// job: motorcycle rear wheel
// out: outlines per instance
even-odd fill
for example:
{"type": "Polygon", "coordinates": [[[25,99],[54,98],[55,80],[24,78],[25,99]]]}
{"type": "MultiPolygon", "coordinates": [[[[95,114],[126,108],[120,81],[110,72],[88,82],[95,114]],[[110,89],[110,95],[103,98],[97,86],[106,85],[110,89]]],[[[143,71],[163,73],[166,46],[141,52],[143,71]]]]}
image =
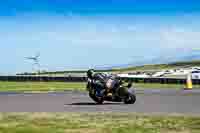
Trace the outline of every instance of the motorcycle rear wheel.
{"type": "Polygon", "coordinates": [[[124,103],[127,104],[134,104],[136,101],[136,95],[130,91],[127,91],[127,95],[124,99],[124,103]]]}

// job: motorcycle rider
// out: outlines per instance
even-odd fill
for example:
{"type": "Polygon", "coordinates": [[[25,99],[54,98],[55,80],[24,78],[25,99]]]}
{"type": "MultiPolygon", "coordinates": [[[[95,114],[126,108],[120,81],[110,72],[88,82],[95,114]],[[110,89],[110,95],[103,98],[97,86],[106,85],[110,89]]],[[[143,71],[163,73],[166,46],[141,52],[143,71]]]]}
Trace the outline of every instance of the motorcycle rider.
{"type": "MultiPolygon", "coordinates": [[[[104,95],[105,90],[106,86],[105,87],[106,82],[108,79],[109,78],[108,75],[107,75],[103,73],[97,73],[93,70],[95,69],[89,69],[87,72],[88,82],[90,82],[90,86],[91,85],[96,89],[97,93],[96,95],[100,97],[104,95]]],[[[88,89],[89,85],[89,83],[87,87],[88,89]]]]}

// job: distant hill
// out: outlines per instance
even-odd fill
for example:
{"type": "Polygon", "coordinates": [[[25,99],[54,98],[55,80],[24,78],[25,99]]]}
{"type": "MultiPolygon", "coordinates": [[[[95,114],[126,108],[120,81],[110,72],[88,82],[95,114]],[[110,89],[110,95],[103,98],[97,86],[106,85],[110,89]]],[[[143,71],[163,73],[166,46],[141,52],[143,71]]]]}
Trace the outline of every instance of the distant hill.
{"type": "MultiPolygon", "coordinates": [[[[162,69],[169,69],[178,68],[189,67],[200,66],[200,60],[194,60],[192,61],[181,61],[175,62],[164,64],[151,64],[147,65],[135,66],[123,68],[116,68],[104,70],[97,69],[99,70],[96,71],[101,72],[120,72],[137,71],[158,71],[162,69]]],[[[84,73],[88,70],[82,70],[78,71],[62,71],[48,72],[44,72],[39,74],[42,75],[47,75],[51,74],[62,75],[66,73],[66,74],[69,73],[84,73]]],[[[36,73],[25,73],[23,74],[16,74],[19,75],[36,75],[36,73]]]]}
{"type": "MultiPolygon", "coordinates": [[[[170,54],[170,52],[165,55],[163,53],[163,55],[152,58],[145,58],[134,60],[133,58],[133,61],[127,64],[117,65],[115,65],[111,68],[114,69],[121,69],[140,68],[144,68],[144,66],[149,68],[157,66],[159,68],[161,66],[165,68],[167,68],[171,66],[176,63],[182,65],[186,64],[189,65],[199,65],[200,57],[200,51],[190,50],[192,51],[184,51],[178,50],[176,51],[172,51],[170,54]]],[[[176,65],[173,65],[174,66],[176,65]]]]}
{"type": "Polygon", "coordinates": [[[138,66],[132,67],[122,68],[112,69],[112,71],[119,71],[123,72],[128,71],[139,71],[154,70],[169,69],[178,68],[187,67],[200,66],[200,60],[196,60],[192,61],[184,61],[176,62],[165,64],[154,64],[138,66]]]}
{"type": "MultiPolygon", "coordinates": [[[[179,50],[168,53],[167,54],[167,55],[158,56],[154,58],[145,58],[145,57],[140,59],[140,58],[136,60],[136,57],[132,62],[125,64],[118,64],[110,66],[101,66],[94,68],[100,72],[113,72],[135,71],[154,70],[167,69],[179,67],[199,66],[200,66],[200,51],[190,50],[192,51],[187,52],[179,50]]],[[[88,70],[85,69],[83,70],[62,71],[50,72],[44,72],[39,74],[59,74],[61,75],[65,73],[84,73],[88,70]]],[[[35,75],[35,73],[24,73],[24,75],[28,75],[33,74],[35,75]]]]}

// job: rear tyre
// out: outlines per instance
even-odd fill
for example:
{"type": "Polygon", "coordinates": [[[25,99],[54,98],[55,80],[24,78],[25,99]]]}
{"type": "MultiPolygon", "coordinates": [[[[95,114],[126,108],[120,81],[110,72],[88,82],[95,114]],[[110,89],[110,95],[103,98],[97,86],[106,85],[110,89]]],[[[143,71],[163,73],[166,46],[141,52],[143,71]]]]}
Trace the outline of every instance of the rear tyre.
{"type": "Polygon", "coordinates": [[[132,95],[130,95],[124,99],[124,103],[127,104],[134,104],[136,101],[136,96],[131,94],[132,95]]]}
{"type": "Polygon", "coordinates": [[[132,90],[128,90],[127,95],[124,100],[124,103],[127,104],[134,104],[136,101],[136,96],[133,92],[132,90]]]}

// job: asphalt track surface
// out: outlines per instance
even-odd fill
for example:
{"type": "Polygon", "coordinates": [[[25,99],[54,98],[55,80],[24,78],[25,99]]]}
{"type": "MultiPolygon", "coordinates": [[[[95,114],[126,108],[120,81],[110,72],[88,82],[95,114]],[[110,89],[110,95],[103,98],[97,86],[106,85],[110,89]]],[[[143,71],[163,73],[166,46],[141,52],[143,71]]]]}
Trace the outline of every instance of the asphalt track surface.
{"type": "Polygon", "coordinates": [[[45,94],[39,93],[34,94],[30,93],[0,93],[0,112],[130,112],[147,113],[170,114],[172,113],[179,114],[200,115],[200,90],[157,90],[150,89],[146,90],[137,90],[136,92],[137,100],[135,104],[131,105],[126,105],[122,103],[118,103],[106,102],[102,105],[97,105],[89,98],[87,92],[64,91],[66,92],[54,92],[45,94]]]}

